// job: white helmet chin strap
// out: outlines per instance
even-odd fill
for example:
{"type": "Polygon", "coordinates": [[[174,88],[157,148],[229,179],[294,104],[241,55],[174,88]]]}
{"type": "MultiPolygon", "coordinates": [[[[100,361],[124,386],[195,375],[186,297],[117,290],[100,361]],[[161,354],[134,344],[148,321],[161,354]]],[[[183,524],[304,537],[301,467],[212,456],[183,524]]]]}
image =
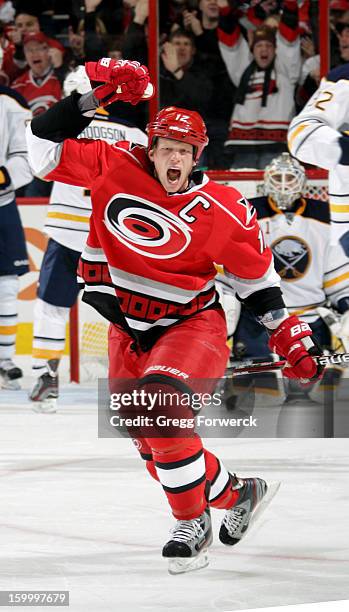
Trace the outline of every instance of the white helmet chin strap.
{"type": "Polygon", "coordinates": [[[264,190],[265,194],[270,196],[277,205],[280,210],[289,210],[297,199],[302,195],[306,182],[306,175],[303,166],[296,160],[290,156],[290,154],[285,152],[273,159],[269,165],[265,168],[264,177],[264,190]]]}

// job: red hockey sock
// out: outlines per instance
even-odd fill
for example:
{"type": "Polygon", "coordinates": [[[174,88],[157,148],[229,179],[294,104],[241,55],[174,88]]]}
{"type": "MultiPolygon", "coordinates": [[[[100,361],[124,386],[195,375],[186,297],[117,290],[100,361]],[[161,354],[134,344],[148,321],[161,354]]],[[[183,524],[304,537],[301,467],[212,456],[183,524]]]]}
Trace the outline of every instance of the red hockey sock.
{"type": "Polygon", "coordinates": [[[184,520],[188,520],[196,517],[203,513],[207,505],[205,493],[206,480],[204,454],[200,437],[195,438],[175,439],[153,439],[148,441],[152,446],[152,451],[155,464],[156,473],[162,485],[175,518],[184,520]]]}
{"type": "Polygon", "coordinates": [[[219,509],[227,509],[232,507],[236,502],[239,496],[238,490],[233,490],[234,481],[233,483],[234,476],[228,473],[222,462],[212,453],[205,449],[204,451],[206,468],[206,475],[207,479],[210,483],[209,498],[209,506],[219,509]]]}
{"type": "Polygon", "coordinates": [[[147,460],[146,462],[146,466],[147,470],[152,477],[153,478],[159,482],[159,478],[156,469],[155,464],[153,460],[147,460]]]}

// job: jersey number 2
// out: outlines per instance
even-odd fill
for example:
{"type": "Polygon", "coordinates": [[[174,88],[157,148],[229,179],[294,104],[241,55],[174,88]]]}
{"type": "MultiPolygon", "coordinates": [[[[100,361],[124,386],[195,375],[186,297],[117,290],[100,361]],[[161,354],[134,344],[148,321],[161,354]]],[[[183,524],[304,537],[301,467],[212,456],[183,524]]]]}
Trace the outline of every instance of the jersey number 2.
{"type": "Polygon", "coordinates": [[[315,107],[319,109],[320,110],[324,111],[325,109],[322,105],[327,103],[331,101],[333,97],[333,93],[329,91],[323,91],[325,92],[321,92],[321,99],[316,99],[315,103],[315,107]]]}

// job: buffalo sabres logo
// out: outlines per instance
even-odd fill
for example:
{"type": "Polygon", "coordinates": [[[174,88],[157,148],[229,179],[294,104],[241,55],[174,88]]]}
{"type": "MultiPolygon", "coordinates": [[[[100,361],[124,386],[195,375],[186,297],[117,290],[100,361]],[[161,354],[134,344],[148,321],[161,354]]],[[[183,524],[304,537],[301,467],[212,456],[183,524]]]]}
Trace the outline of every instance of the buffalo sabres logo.
{"type": "Polygon", "coordinates": [[[191,240],[191,229],[174,214],[158,205],[142,198],[121,193],[113,196],[106,207],[104,217],[106,227],[118,240],[132,250],[147,257],[159,259],[173,258],[183,252],[188,246],[191,240]]]}
{"type": "Polygon", "coordinates": [[[274,261],[276,270],[282,279],[286,281],[292,281],[297,280],[304,276],[311,261],[311,254],[308,245],[300,238],[296,236],[283,236],[274,242],[271,247],[274,257],[274,261]]]}

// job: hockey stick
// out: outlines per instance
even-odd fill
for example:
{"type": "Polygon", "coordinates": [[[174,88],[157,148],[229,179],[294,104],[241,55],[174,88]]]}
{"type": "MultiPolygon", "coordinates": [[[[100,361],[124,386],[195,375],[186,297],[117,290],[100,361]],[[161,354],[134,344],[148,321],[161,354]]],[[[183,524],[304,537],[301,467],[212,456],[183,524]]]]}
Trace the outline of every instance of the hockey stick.
{"type": "MultiPolygon", "coordinates": [[[[229,366],[226,371],[226,375],[234,377],[236,376],[282,369],[287,364],[287,360],[257,362],[252,360],[250,361],[242,362],[241,365],[229,366]]],[[[345,366],[349,367],[349,353],[337,353],[337,354],[314,356],[313,358],[318,364],[323,366],[334,365],[345,366]]]]}

